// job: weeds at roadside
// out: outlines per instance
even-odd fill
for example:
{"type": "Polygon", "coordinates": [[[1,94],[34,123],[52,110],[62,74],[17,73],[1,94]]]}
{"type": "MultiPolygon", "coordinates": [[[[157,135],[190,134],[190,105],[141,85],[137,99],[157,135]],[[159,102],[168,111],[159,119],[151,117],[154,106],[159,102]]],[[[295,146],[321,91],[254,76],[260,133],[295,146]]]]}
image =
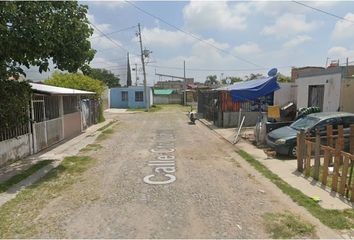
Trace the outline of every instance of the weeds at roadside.
{"type": "Polygon", "coordinates": [[[88,144],[87,146],[81,149],[80,148],[80,152],[83,152],[96,151],[103,148],[102,145],[98,144],[88,144]]]}
{"type": "Polygon", "coordinates": [[[96,130],[98,131],[102,131],[109,127],[118,121],[114,120],[112,121],[111,121],[107,124],[96,130]]]}
{"type": "Polygon", "coordinates": [[[96,141],[97,142],[98,142],[108,139],[110,136],[111,135],[115,132],[116,128],[117,125],[113,125],[109,128],[107,128],[104,130],[97,136],[96,141]]]}
{"type": "Polygon", "coordinates": [[[25,179],[26,178],[38,171],[40,169],[44,167],[53,162],[52,160],[44,160],[38,162],[27,169],[13,176],[7,180],[2,183],[0,183],[0,193],[7,191],[9,188],[25,179]]]}
{"type": "Polygon", "coordinates": [[[283,180],[277,175],[272,172],[265,166],[250,155],[246,152],[242,150],[237,150],[238,154],[254,167],[258,171],[267,178],[279,188],[282,192],[286,194],[295,202],[299,205],[304,207],[315,217],[319,219],[322,223],[331,228],[336,229],[349,229],[354,228],[354,209],[338,210],[331,210],[322,208],[320,205],[304,194],[299,190],[293,187],[283,180]]]}
{"type": "Polygon", "coordinates": [[[264,221],[266,230],[271,236],[271,238],[279,239],[300,238],[315,238],[315,226],[308,222],[293,214],[289,212],[285,212],[283,213],[266,213],[262,216],[264,221]]]}
{"type": "Polygon", "coordinates": [[[0,238],[5,238],[32,237],[36,232],[36,225],[33,221],[39,216],[40,212],[45,206],[62,192],[67,189],[80,178],[81,174],[87,170],[95,164],[96,160],[90,157],[84,156],[74,156],[70,157],[66,157],[59,165],[59,166],[53,169],[45,176],[37,182],[22,191],[12,200],[0,207],[0,238]]]}

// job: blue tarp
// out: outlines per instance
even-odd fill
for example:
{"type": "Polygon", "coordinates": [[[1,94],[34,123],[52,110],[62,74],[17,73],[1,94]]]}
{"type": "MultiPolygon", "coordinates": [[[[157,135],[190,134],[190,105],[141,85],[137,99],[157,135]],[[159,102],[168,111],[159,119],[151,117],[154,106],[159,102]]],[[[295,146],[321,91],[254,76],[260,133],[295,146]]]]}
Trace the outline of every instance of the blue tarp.
{"type": "Polygon", "coordinates": [[[281,88],[277,82],[277,77],[268,77],[266,78],[265,78],[236,83],[225,88],[221,88],[217,90],[223,90],[230,91],[231,96],[233,101],[238,102],[236,101],[254,100],[258,99],[260,97],[268,95],[273,92],[281,88]]]}

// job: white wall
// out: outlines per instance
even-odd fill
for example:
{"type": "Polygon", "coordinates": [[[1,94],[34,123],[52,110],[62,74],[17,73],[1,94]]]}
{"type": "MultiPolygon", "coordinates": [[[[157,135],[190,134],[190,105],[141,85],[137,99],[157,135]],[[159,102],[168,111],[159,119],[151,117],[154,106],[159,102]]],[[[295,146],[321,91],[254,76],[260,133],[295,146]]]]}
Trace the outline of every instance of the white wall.
{"type": "Polygon", "coordinates": [[[29,155],[30,155],[30,139],[33,135],[26,134],[25,135],[19,136],[16,138],[14,138],[6,140],[0,142],[0,166],[10,160],[13,160],[25,157],[29,155]]]}
{"type": "Polygon", "coordinates": [[[297,91],[297,107],[300,108],[304,107],[308,107],[308,92],[309,86],[314,85],[325,85],[324,94],[323,112],[330,112],[337,111],[340,104],[341,79],[341,73],[336,73],[334,74],[322,75],[307,77],[301,77],[296,79],[297,91]]]}
{"type": "Polygon", "coordinates": [[[277,105],[282,106],[290,102],[297,102],[296,90],[297,87],[295,83],[279,83],[280,87],[280,89],[274,92],[274,105],[277,105]]]}

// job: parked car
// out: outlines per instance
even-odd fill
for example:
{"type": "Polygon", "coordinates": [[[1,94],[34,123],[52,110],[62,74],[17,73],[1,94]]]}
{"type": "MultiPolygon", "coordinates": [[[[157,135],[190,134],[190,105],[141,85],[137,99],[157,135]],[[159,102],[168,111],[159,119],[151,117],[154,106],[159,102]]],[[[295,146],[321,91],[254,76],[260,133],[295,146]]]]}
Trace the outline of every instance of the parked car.
{"type": "Polygon", "coordinates": [[[317,128],[319,128],[321,135],[325,135],[327,125],[333,125],[333,129],[336,129],[338,125],[343,125],[344,128],[349,128],[350,124],[354,124],[354,114],[350,113],[340,112],[323,112],[317,113],[310,114],[296,121],[288,126],[282,127],[270,132],[267,136],[266,141],[268,146],[274,149],[278,153],[284,155],[288,155],[296,158],[296,153],[297,133],[302,129],[308,132],[312,135],[314,135],[317,128]]]}

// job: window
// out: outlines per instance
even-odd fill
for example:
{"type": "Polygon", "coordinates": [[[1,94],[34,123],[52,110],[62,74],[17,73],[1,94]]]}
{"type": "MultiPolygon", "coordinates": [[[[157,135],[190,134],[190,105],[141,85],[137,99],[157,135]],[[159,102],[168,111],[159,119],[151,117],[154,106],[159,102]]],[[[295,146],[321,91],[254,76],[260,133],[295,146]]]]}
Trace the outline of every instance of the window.
{"type": "Polygon", "coordinates": [[[135,93],[135,101],[138,102],[143,102],[143,92],[142,91],[138,91],[136,92],[135,93]]]}
{"type": "Polygon", "coordinates": [[[126,91],[122,91],[121,94],[121,100],[124,102],[128,101],[128,92],[126,91]]]}
{"type": "Polygon", "coordinates": [[[79,110],[78,103],[79,103],[78,100],[77,96],[64,96],[63,99],[63,104],[64,114],[68,114],[76,112],[79,110]]]}
{"type": "Polygon", "coordinates": [[[350,116],[346,117],[343,117],[342,119],[343,123],[343,127],[345,128],[349,128],[350,126],[350,125],[354,124],[354,117],[350,116]]]}

